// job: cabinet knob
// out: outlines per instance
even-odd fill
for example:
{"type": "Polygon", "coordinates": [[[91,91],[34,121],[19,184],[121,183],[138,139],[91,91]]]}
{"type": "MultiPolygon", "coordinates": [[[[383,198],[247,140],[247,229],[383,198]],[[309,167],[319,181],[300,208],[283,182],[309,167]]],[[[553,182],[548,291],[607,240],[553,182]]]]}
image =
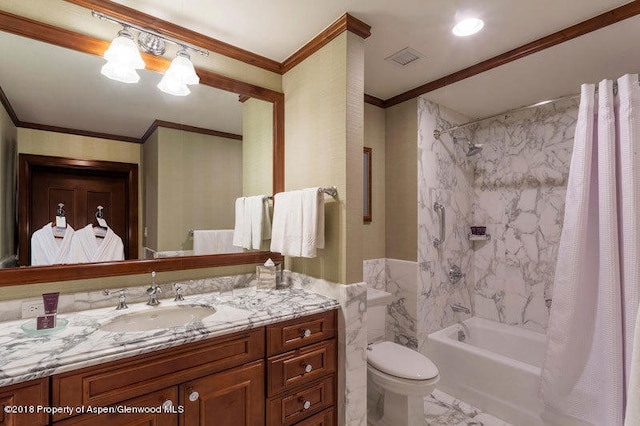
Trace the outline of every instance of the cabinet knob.
{"type": "Polygon", "coordinates": [[[191,402],[194,402],[198,400],[199,398],[199,394],[197,391],[193,390],[189,390],[189,395],[188,397],[191,402]]]}
{"type": "Polygon", "coordinates": [[[172,400],[168,399],[162,403],[162,406],[163,412],[171,412],[173,407],[173,403],[172,400]]]}
{"type": "Polygon", "coordinates": [[[308,410],[311,406],[311,402],[309,401],[304,401],[303,405],[303,409],[306,410],[308,410]]]}
{"type": "Polygon", "coordinates": [[[307,337],[311,336],[312,333],[310,329],[304,329],[302,333],[303,337],[307,337]]]}
{"type": "Polygon", "coordinates": [[[310,364],[305,364],[304,366],[304,370],[306,373],[310,373],[313,369],[313,366],[310,364]]]}

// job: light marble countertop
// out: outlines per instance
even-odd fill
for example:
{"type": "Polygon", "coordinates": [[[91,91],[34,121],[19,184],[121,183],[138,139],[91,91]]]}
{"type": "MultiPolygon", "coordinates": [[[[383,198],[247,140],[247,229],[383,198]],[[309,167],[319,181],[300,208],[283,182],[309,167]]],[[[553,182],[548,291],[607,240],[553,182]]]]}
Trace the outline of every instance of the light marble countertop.
{"type": "Polygon", "coordinates": [[[118,311],[113,307],[59,314],[58,317],[68,320],[67,327],[52,334],[36,337],[28,335],[20,328],[28,319],[0,322],[0,386],[21,382],[153,351],[265,325],[306,315],[337,309],[339,305],[336,300],[299,288],[292,288],[277,290],[257,290],[254,286],[225,293],[213,293],[185,296],[184,302],[175,302],[171,299],[161,299],[160,307],[152,307],[142,303],[130,304],[128,309],[118,311]],[[215,314],[185,326],[138,332],[111,332],[100,329],[101,325],[120,315],[178,305],[191,304],[213,306],[218,310],[215,314]]]}

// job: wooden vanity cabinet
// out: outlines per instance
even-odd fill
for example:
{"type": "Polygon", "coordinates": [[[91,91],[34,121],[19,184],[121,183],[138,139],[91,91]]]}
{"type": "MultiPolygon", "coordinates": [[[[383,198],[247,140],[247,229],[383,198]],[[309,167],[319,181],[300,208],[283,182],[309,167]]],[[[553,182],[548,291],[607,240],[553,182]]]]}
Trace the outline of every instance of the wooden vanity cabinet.
{"type": "Polygon", "coordinates": [[[334,310],[267,326],[267,351],[269,356],[267,360],[267,389],[266,422],[267,426],[284,425],[331,425],[336,422],[337,364],[337,311],[334,310]]]}
{"type": "MultiPolygon", "coordinates": [[[[206,410],[213,405],[210,388],[205,386],[199,391],[206,398],[207,404],[187,405],[183,389],[189,389],[188,383],[203,383],[209,378],[208,383],[217,383],[218,377],[227,377],[226,386],[244,386],[246,393],[245,403],[255,411],[264,406],[264,394],[263,387],[264,327],[251,330],[166,349],[56,375],[52,377],[52,406],[101,407],[126,405],[123,401],[144,397],[150,393],[166,389],[173,389],[179,396],[170,398],[174,407],[184,406],[184,410],[206,410]],[[248,379],[246,373],[239,374],[245,367],[247,371],[255,375],[248,379]],[[253,386],[245,386],[247,381],[253,381],[253,386]],[[260,392],[257,392],[258,374],[260,392]]],[[[114,424],[104,415],[95,417],[90,421],[89,415],[83,414],[92,426],[114,424]]],[[[70,416],[63,414],[53,416],[54,423],[70,416]]],[[[171,414],[159,414],[160,417],[177,417],[171,414]]],[[[154,400],[152,406],[162,405],[162,402],[154,400]]]]}
{"type": "Polygon", "coordinates": [[[43,411],[37,412],[38,407],[47,407],[49,399],[49,378],[40,379],[21,383],[0,388],[0,426],[37,426],[49,424],[49,415],[43,411]]]}

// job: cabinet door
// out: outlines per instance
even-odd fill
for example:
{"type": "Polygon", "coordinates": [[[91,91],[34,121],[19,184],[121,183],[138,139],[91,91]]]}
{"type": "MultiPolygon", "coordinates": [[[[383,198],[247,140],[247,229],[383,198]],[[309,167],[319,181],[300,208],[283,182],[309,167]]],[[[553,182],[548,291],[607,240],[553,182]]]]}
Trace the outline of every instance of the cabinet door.
{"type": "Polygon", "coordinates": [[[264,389],[264,360],[256,362],[190,381],[180,386],[180,402],[184,407],[184,412],[181,416],[181,425],[232,426],[253,426],[264,425],[264,406],[265,402],[264,389]]]}
{"type": "Polygon", "coordinates": [[[178,392],[177,387],[171,387],[119,403],[109,407],[93,406],[84,406],[85,411],[90,408],[94,410],[105,408],[114,411],[112,412],[99,414],[95,412],[91,414],[84,414],[54,423],[57,426],[164,426],[178,426],[178,412],[182,410],[178,405],[178,392]]]}
{"type": "Polygon", "coordinates": [[[0,388],[0,426],[30,426],[47,425],[49,416],[41,411],[36,413],[38,407],[48,406],[49,393],[48,378],[36,380],[0,388]]]}

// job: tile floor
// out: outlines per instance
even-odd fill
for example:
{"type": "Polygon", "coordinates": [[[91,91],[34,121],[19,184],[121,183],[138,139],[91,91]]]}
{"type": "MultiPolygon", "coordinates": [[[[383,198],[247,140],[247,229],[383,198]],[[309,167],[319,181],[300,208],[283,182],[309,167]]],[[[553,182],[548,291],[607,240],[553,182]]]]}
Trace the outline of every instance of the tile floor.
{"type": "MultiPolygon", "coordinates": [[[[509,423],[507,423],[468,404],[436,389],[430,396],[426,397],[424,401],[425,417],[425,424],[431,426],[438,426],[442,425],[451,426],[513,426],[509,423]]],[[[368,403],[370,407],[378,407],[369,415],[379,419],[382,399],[378,393],[371,393],[369,397],[368,403]]],[[[375,426],[377,423],[374,421],[366,423],[370,426],[375,426]]]]}
{"type": "Polygon", "coordinates": [[[427,425],[468,426],[511,426],[511,424],[503,421],[491,415],[482,412],[478,409],[464,402],[436,389],[431,395],[425,398],[425,415],[427,425]]]}

